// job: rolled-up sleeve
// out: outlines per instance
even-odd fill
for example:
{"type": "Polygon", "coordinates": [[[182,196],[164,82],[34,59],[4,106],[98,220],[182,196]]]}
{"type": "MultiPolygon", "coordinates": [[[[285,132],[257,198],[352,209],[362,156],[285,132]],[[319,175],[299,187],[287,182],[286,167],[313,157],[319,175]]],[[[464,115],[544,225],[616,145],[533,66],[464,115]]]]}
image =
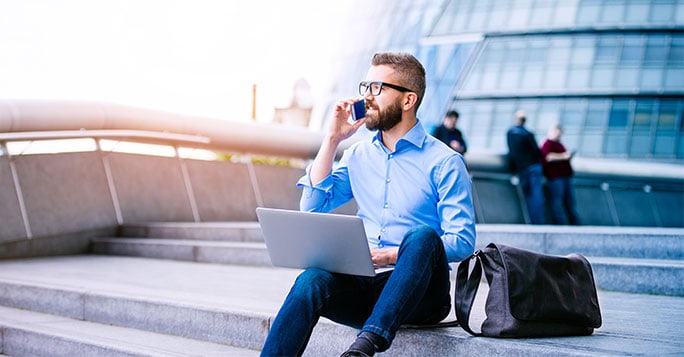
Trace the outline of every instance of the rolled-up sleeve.
{"type": "Polygon", "coordinates": [[[353,198],[347,172],[346,166],[342,165],[338,165],[331,174],[326,177],[319,183],[315,185],[311,184],[310,173],[311,165],[307,166],[305,175],[298,180],[297,185],[303,189],[300,201],[300,210],[312,212],[329,212],[341,206],[353,198]]]}
{"type": "Polygon", "coordinates": [[[473,253],[476,239],[475,218],[472,195],[472,184],[471,179],[467,172],[464,161],[460,155],[456,155],[444,161],[438,175],[438,190],[440,198],[438,205],[438,210],[444,232],[442,236],[448,260],[452,262],[462,261],[473,253]]]}

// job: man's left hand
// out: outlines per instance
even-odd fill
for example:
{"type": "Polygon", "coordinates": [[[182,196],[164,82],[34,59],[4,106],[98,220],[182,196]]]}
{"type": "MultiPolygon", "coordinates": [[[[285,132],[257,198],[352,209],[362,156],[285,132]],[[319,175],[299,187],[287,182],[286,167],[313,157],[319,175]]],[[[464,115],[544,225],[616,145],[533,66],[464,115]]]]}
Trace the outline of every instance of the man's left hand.
{"type": "Polygon", "coordinates": [[[373,263],[379,266],[384,266],[396,264],[398,255],[399,247],[393,247],[395,248],[375,249],[371,250],[371,255],[373,263]]]}

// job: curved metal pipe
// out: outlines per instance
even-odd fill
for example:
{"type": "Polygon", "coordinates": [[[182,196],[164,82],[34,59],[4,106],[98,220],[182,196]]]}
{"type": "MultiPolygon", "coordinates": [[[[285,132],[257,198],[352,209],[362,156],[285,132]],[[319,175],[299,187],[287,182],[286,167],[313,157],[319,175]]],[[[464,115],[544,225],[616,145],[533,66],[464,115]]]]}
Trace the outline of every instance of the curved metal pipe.
{"type": "Polygon", "coordinates": [[[205,148],[235,152],[302,158],[309,158],[315,155],[322,139],[322,134],[306,128],[279,124],[231,121],[219,119],[176,114],[153,110],[99,102],[32,100],[0,100],[0,132],[50,131],[63,130],[141,130],[173,133],[210,138],[210,143],[197,145],[205,148]]]}

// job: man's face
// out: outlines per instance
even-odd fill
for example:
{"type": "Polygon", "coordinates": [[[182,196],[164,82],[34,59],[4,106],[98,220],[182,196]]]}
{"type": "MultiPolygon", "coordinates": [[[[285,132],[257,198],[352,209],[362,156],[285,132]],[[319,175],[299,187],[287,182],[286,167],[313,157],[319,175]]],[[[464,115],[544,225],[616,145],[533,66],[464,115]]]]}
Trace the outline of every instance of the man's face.
{"type": "MultiPolygon", "coordinates": [[[[397,125],[402,119],[402,112],[401,102],[403,98],[403,93],[383,85],[380,95],[374,96],[367,92],[364,97],[367,103],[366,120],[365,125],[370,130],[378,130],[385,131],[390,129],[397,125]]],[[[379,81],[401,85],[394,78],[394,71],[389,67],[381,65],[382,66],[372,66],[369,70],[366,77],[366,81],[379,81]]]]}
{"type": "Polygon", "coordinates": [[[444,126],[449,129],[451,129],[455,128],[457,120],[456,117],[452,116],[446,116],[444,120],[444,126]]]}

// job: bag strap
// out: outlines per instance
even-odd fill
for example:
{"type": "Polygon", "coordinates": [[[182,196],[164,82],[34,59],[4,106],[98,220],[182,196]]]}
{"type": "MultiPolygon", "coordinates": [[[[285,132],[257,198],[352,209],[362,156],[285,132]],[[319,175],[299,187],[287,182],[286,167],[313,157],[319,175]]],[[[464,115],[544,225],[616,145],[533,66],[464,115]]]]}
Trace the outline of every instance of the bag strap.
{"type": "Polygon", "coordinates": [[[475,298],[480,282],[482,274],[482,264],[480,255],[482,252],[478,250],[469,258],[460,264],[457,271],[456,284],[457,290],[455,293],[455,310],[458,322],[465,331],[475,336],[481,336],[483,333],[476,333],[469,327],[469,320],[475,298]],[[469,277],[468,273],[470,260],[474,260],[475,264],[469,277]]]}

